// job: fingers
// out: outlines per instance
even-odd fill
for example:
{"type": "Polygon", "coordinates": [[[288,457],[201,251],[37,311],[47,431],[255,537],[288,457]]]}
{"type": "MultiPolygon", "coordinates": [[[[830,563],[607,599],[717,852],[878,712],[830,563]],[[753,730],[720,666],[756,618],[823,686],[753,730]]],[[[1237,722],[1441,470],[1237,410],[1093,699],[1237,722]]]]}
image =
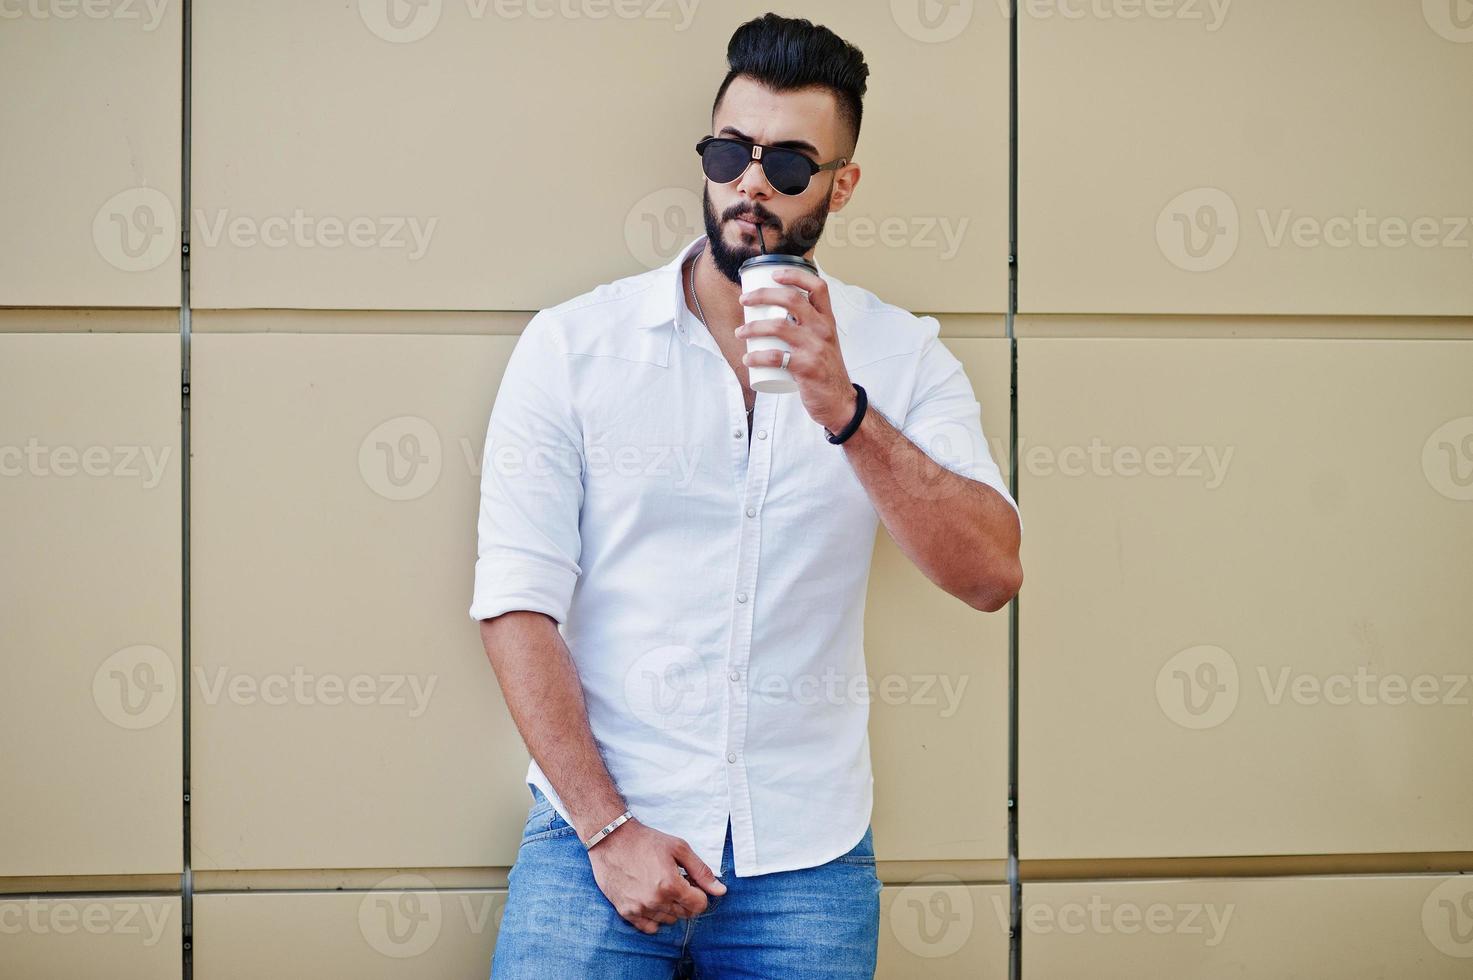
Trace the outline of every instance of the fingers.
{"type": "MultiPolygon", "coordinates": [[[[642,932],[653,935],[663,926],[703,914],[709,906],[709,895],[724,895],[726,888],[684,840],[666,835],[658,835],[658,846],[641,863],[638,875],[626,875],[625,886],[605,890],[620,917],[642,932]]],[[[606,886],[596,870],[595,875],[602,889],[606,886]]]]}
{"type": "Polygon", "coordinates": [[[785,309],[797,316],[800,320],[804,319],[804,314],[813,312],[816,308],[804,295],[793,287],[761,287],[742,294],[739,299],[743,306],[777,306],[785,309]]]}
{"type": "Polygon", "coordinates": [[[658,903],[633,903],[624,907],[615,907],[618,914],[632,925],[644,932],[651,933],[657,931],[660,925],[673,924],[680,918],[673,909],[667,905],[658,903]]]}
{"type": "Polygon", "coordinates": [[[680,893],[671,899],[671,907],[680,918],[693,918],[704,913],[708,906],[708,899],[704,891],[686,884],[682,884],[680,893]]]}
{"type": "Polygon", "coordinates": [[[709,902],[705,892],[690,885],[672,872],[672,879],[661,882],[652,898],[642,902],[636,900],[622,907],[616,906],[617,913],[632,925],[648,933],[656,931],[660,925],[674,924],[683,918],[693,918],[705,912],[709,902]]]}
{"type": "Polygon", "coordinates": [[[646,914],[646,918],[654,922],[661,924],[674,924],[681,917],[674,912],[668,909],[662,909],[658,910],[653,910],[646,914]]]}
{"type": "Polygon", "coordinates": [[[640,931],[647,934],[655,934],[658,930],[659,924],[646,917],[637,915],[625,915],[624,918],[632,925],[640,931]]]}
{"type": "Polygon", "coordinates": [[[776,336],[789,343],[801,343],[801,338],[808,329],[807,325],[790,321],[785,318],[772,318],[748,322],[737,327],[734,334],[739,338],[746,338],[758,336],[776,336]]]}
{"type": "Polygon", "coordinates": [[[726,891],[726,887],[694,853],[687,843],[682,841],[671,851],[671,864],[668,875],[659,882],[654,899],[641,908],[632,911],[645,918],[659,923],[670,924],[681,918],[693,918],[704,913],[709,905],[708,893],[718,896],[726,891]]]}
{"type": "MultiPolygon", "coordinates": [[[[728,889],[686,843],[676,853],[677,860],[686,871],[691,884],[713,895],[720,896],[728,889]]],[[[781,352],[777,352],[780,360],[781,352]]]]}
{"type": "Polygon", "coordinates": [[[684,918],[692,918],[703,913],[708,905],[705,893],[684,883],[682,878],[680,884],[669,883],[662,885],[657,898],[647,903],[619,911],[620,916],[642,931],[652,934],[661,925],[673,924],[684,918]]]}
{"type": "Polygon", "coordinates": [[[829,316],[832,312],[829,297],[828,283],[821,277],[801,269],[780,269],[773,272],[774,282],[802,289],[808,293],[807,301],[816,311],[829,316]]]}
{"type": "Polygon", "coordinates": [[[681,917],[695,917],[705,912],[708,905],[706,893],[693,885],[681,874],[677,863],[684,863],[681,859],[682,849],[678,847],[671,851],[671,863],[668,877],[661,880],[657,894],[657,901],[665,904],[666,909],[681,917]]]}
{"type": "MultiPolygon", "coordinates": [[[[783,350],[758,350],[743,355],[742,363],[749,367],[782,367],[783,350]]],[[[798,356],[796,351],[789,360],[788,371],[794,371],[794,364],[798,362],[798,356]]]]}

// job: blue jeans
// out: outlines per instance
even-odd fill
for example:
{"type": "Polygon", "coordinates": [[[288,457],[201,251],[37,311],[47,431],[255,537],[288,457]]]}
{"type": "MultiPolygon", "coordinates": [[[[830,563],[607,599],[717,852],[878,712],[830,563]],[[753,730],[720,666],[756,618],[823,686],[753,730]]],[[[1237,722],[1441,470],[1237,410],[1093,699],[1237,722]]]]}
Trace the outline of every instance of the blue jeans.
{"type": "Polygon", "coordinates": [[[880,883],[876,875],[871,828],[851,851],[821,866],[749,877],[734,875],[729,822],[720,868],[714,869],[728,889],[723,896],[709,896],[705,913],[660,926],[655,934],[645,934],[623,919],[598,887],[588,855],[574,828],[563,820],[542,793],[531,787],[534,799],[510,876],[508,897],[493,959],[492,980],[595,980],[671,980],[675,978],[814,978],[818,980],[871,980],[875,970],[878,936],[880,883]]]}

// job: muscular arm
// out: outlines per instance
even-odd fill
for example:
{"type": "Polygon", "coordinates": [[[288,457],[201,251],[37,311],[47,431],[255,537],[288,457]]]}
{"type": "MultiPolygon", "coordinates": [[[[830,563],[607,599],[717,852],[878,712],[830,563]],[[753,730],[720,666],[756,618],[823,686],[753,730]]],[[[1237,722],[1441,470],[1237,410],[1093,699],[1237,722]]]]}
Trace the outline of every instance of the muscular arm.
{"type": "MultiPolygon", "coordinates": [[[[571,823],[581,839],[586,839],[627,809],[592,736],[577,670],[554,620],[541,612],[514,611],[480,621],[482,640],[512,716],[528,748],[568,810],[571,823]]],[[[647,826],[634,817],[588,852],[596,882],[621,916],[643,932],[654,934],[660,925],[701,914],[707,907],[707,894],[721,895],[726,888],[683,840],[647,826]]]]}
{"type": "Polygon", "coordinates": [[[569,652],[553,618],[538,612],[514,611],[480,622],[481,638],[514,721],[532,755],[569,811],[570,821],[584,840],[623,812],[627,805],[603,762],[589,726],[581,685],[569,652]]]}
{"type": "MultiPolygon", "coordinates": [[[[993,488],[939,464],[875,408],[871,408],[843,446],[846,458],[864,487],[880,519],[903,553],[935,584],[979,610],[994,612],[1006,605],[1021,588],[1021,522],[1008,501],[993,488]]],[[[743,306],[776,305],[788,309],[788,317],[753,320],[735,328],[738,338],[776,337],[792,348],[791,370],[807,414],[833,433],[847,426],[857,409],[857,395],[844,363],[828,282],[810,270],[782,267],[771,274],[780,287],[759,287],[740,295],[743,306]]],[[[911,409],[918,422],[905,428],[914,432],[936,423],[952,423],[958,436],[980,421],[974,413],[978,407],[959,361],[938,341],[939,322],[927,318],[936,329],[919,353],[920,400],[911,409]]],[[[777,366],[781,352],[771,349],[747,352],[743,364],[777,366]]]]}
{"type": "Polygon", "coordinates": [[[842,445],[850,464],[868,493],[880,519],[904,554],[934,583],[979,610],[992,612],[1004,607],[1020,589],[1023,575],[1019,555],[1021,532],[1015,510],[996,490],[940,466],[871,406],[857,431],[842,445]]]}

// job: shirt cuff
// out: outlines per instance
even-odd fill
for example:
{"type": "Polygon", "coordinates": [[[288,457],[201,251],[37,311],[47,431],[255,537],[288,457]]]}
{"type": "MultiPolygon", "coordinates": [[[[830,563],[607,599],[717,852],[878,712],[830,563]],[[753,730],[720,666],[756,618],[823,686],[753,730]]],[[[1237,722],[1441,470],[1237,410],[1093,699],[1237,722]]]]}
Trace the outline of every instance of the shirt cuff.
{"type": "Polygon", "coordinates": [[[495,617],[506,612],[522,610],[545,613],[561,625],[566,622],[579,570],[550,562],[492,555],[476,561],[473,599],[469,611],[470,617],[478,621],[495,617]]]}

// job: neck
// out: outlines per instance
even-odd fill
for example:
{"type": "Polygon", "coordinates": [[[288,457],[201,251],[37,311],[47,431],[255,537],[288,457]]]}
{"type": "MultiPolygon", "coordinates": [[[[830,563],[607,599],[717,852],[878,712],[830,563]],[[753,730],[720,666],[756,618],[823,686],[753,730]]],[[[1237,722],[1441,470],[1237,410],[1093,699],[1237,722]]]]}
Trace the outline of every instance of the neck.
{"type": "Polygon", "coordinates": [[[745,321],[744,308],[739,301],[740,287],[726,278],[717,267],[710,253],[709,241],[701,249],[695,261],[694,287],[708,329],[714,337],[721,336],[732,337],[736,328],[745,321]]]}

